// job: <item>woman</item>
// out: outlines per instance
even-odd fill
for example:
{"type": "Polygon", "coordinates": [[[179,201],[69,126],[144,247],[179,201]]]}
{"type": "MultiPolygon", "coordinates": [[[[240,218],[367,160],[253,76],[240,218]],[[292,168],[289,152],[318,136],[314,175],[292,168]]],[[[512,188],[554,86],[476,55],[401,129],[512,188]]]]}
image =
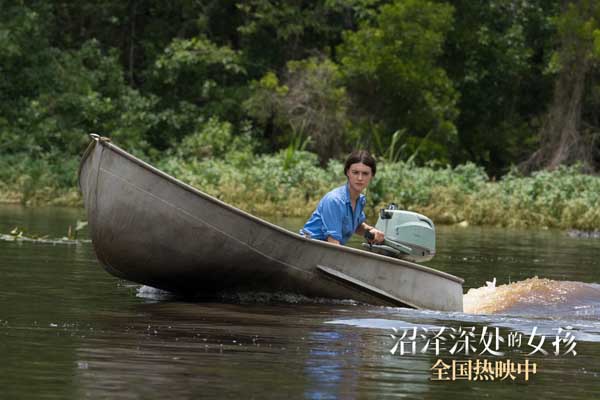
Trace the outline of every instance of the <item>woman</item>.
{"type": "Polygon", "coordinates": [[[320,201],[317,207],[301,231],[304,236],[337,244],[345,244],[354,233],[363,235],[369,230],[374,236],[371,242],[382,243],[384,239],[384,233],[365,223],[366,218],[364,211],[366,199],[362,192],[367,188],[370,181],[376,173],[376,162],[367,150],[359,150],[351,153],[346,160],[344,166],[344,173],[348,179],[346,184],[327,193],[320,201]]]}

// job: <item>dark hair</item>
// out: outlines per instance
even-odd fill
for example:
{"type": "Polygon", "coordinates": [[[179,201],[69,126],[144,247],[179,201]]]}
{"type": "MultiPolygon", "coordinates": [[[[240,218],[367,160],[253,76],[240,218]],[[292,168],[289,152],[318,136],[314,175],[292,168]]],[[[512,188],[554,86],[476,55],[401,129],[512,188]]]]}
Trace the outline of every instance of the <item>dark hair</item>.
{"type": "Polygon", "coordinates": [[[351,165],[357,163],[362,163],[370,167],[374,177],[376,173],[376,162],[372,155],[366,150],[354,150],[347,158],[344,165],[344,175],[347,175],[347,172],[351,165]]]}

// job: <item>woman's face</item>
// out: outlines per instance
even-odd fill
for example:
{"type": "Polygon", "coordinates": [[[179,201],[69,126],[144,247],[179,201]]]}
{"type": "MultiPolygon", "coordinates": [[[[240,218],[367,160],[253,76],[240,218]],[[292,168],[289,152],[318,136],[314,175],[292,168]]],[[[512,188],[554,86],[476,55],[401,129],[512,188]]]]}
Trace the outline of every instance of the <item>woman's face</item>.
{"type": "Polygon", "coordinates": [[[346,175],[347,175],[350,187],[354,192],[360,193],[367,187],[369,183],[372,178],[372,171],[370,167],[362,163],[355,163],[351,164],[347,171],[346,175]]]}

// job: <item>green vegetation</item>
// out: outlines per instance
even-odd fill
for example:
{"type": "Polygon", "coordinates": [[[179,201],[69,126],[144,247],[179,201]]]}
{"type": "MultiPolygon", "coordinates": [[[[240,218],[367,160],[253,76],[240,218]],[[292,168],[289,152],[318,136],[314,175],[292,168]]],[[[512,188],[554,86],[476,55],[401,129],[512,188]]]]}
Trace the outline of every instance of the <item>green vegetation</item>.
{"type": "MultiPolygon", "coordinates": [[[[534,227],[592,229],[600,228],[600,210],[597,206],[598,193],[600,193],[600,178],[580,173],[577,167],[563,167],[551,172],[543,171],[525,177],[515,172],[508,174],[499,181],[490,181],[484,170],[471,163],[455,167],[435,168],[431,166],[418,167],[413,163],[381,161],[377,174],[368,191],[368,213],[374,218],[380,208],[393,201],[402,208],[423,213],[438,223],[449,224],[463,223],[509,227],[534,227]]],[[[250,212],[262,215],[278,215],[306,217],[313,211],[319,199],[332,188],[344,183],[342,162],[332,160],[325,169],[318,166],[316,154],[296,151],[291,165],[286,169],[286,151],[273,155],[264,155],[245,168],[220,160],[182,162],[171,159],[161,165],[167,171],[219,198],[250,212]]]]}
{"type": "Polygon", "coordinates": [[[76,179],[77,164],[92,131],[107,136],[122,147],[174,175],[222,199],[257,214],[308,215],[321,195],[342,181],[339,160],[353,148],[369,148],[383,165],[369,193],[371,211],[390,201],[427,214],[439,222],[523,226],[600,228],[598,212],[599,183],[592,173],[600,168],[600,4],[590,0],[493,0],[481,2],[462,0],[343,0],[284,1],[278,0],[209,0],[68,2],[0,1],[0,183],[0,201],[28,204],[80,205],[76,179]]]}
{"type": "MultiPolygon", "coordinates": [[[[553,171],[540,171],[526,177],[513,170],[498,181],[490,180],[484,169],[470,162],[456,167],[430,165],[418,166],[413,162],[379,160],[378,172],[368,190],[368,213],[374,218],[379,209],[392,202],[403,208],[426,214],[437,223],[448,224],[464,223],[510,227],[541,227],[591,230],[600,228],[600,210],[597,205],[600,188],[600,177],[581,173],[581,166],[561,167],[553,171]]],[[[223,144],[231,139],[230,124],[215,125],[215,121],[208,121],[200,132],[185,139],[181,147],[153,161],[159,168],[220,199],[255,214],[306,217],[313,211],[319,199],[332,188],[344,183],[342,161],[331,159],[326,167],[320,167],[317,154],[289,148],[274,154],[254,155],[250,143],[239,136],[224,150],[223,144]]],[[[81,201],[73,182],[61,178],[72,175],[65,170],[76,170],[76,158],[59,164],[43,159],[33,162],[29,160],[10,168],[22,172],[14,179],[0,188],[0,201],[30,204],[79,205],[81,201]]]]}

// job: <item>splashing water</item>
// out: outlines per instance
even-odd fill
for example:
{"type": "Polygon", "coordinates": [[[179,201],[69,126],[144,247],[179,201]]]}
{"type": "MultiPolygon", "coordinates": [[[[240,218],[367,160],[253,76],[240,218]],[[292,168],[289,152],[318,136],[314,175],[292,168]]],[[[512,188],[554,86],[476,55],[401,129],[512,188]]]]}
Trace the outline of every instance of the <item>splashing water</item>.
{"type": "Polygon", "coordinates": [[[136,297],[143,298],[150,300],[154,300],[158,301],[162,300],[166,300],[175,297],[170,292],[149,286],[143,285],[137,289],[136,297]]]}
{"type": "Polygon", "coordinates": [[[486,282],[486,286],[469,290],[463,297],[463,308],[465,313],[474,314],[500,314],[529,315],[564,316],[576,314],[580,317],[594,319],[600,318],[600,285],[569,281],[559,281],[541,278],[536,276],[522,281],[496,286],[495,279],[491,282],[486,282]]]}

